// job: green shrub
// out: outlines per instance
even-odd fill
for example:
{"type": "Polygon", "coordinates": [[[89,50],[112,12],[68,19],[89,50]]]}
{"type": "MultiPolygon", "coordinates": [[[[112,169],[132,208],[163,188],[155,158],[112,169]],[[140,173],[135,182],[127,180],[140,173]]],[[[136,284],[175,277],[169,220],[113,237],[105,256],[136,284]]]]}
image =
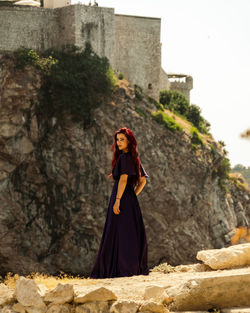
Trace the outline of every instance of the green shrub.
{"type": "Polygon", "coordinates": [[[166,108],[172,111],[175,111],[185,116],[188,109],[189,104],[184,95],[181,93],[177,91],[169,90],[163,90],[161,91],[160,92],[160,104],[161,102],[164,106],[166,108]]]}
{"type": "Polygon", "coordinates": [[[219,177],[219,184],[224,190],[226,185],[225,183],[229,178],[229,173],[231,170],[230,160],[228,158],[224,157],[223,157],[220,162],[217,168],[217,169],[214,170],[213,175],[219,177]]]}
{"type": "Polygon", "coordinates": [[[162,104],[158,102],[156,102],[155,105],[155,107],[159,110],[164,112],[164,108],[162,104]]]}
{"type": "Polygon", "coordinates": [[[115,83],[114,74],[106,57],[102,58],[97,55],[92,49],[90,43],[87,43],[84,49],[71,45],[65,45],[59,50],[49,49],[40,55],[32,50],[24,49],[16,52],[17,65],[18,69],[27,64],[31,64],[37,67],[42,72],[43,81],[39,96],[39,104],[37,108],[37,113],[46,117],[56,116],[58,123],[63,123],[65,115],[70,115],[73,122],[82,122],[86,126],[90,124],[93,118],[93,110],[99,106],[104,100],[108,96],[112,93],[115,83]]]}
{"type": "Polygon", "coordinates": [[[164,112],[163,112],[160,110],[156,111],[158,112],[152,112],[152,116],[154,120],[155,120],[160,124],[164,125],[167,129],[173,132],[177,131],[181,131],[183,130],[181,126],[171,117],[164,112]]]}
{"type": "Polygon", "coordinates": [[[209,144],[210,150],[211,150],[211,154],[213,158],[216,156],[216,150],[214,146],[215,145],[209,144]]]}
{"type": "Polygon", "coordinates": [[[164,109],[163,105],[153,98],[147,95],[146,94],[147,99],[150,103],[154,104],[157,109],[163,111],[164,111],[164,109]]]}
{"type": "Polygon", "coordinates": [[[120,80],[124,79],[124,73],[120,72],[122,73],[119,73],[118,78],[120,80]]]}
{"type": "Polygon", "coordinates": [[[165,108],[170,110],[176,114],[180,114],[182,117],[186,117],[188,121],[192,123],[201,133],[206,133],[207,135],[210,127],[210,125],[208,121],[207,121],[201,116],[201,112],[200,108],[196,105],[192,104],[190,105],[187,100],[183,94],[177,91],[171,90],[164,90],[160,91],[160,103],[162,103],[163,104],[165,108]]]}
{"type": "Polygon", "coordinates": [[[37,67],[38,68],[40,68],[40,57],[34,50],[23,47],[22,47],[18,49],[13,53],[16,60],[16,68],[20,70],[23,70],[25,66],[29,65],[33,65],[37,67]]]}
{"type": "Polygon", "coordinates": [[[197,127],[200,132],[204,133],[208,133],[208,131],[210,127],[210,123],[207,122],[201,115],[201,109],[197,105],[191,104],[188,108],[186,115],[187,119],[196,127],[197,127]]]}
{"type": "Polygon", "coordinates": [[[191,143],[197,147],[197,145],[199,145],[203,146],[204,144],[203,140],[202,139],[199,134],[198,130],[194,127],[192,127],[191,130],[192,137],[191,138],[191,143]]]}

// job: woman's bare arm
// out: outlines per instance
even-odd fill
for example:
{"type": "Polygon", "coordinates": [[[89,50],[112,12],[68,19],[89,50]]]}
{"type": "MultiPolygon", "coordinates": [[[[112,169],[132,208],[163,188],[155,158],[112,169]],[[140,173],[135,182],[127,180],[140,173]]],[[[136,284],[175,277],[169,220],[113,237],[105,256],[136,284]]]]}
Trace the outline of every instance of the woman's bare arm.
{"type": "Polygon", "coordinates": [[[127,182],[128,176],[127,174],[123,174],[119,176],[121,177],[120,178],[118,184],[118,188],[116,196],[116,200],[114,205],[113,207],[113,211],[115,214],[119,214],[120,212],[119,208],[120,204],[120,200],[122,196],[125,189],[127,182]]]}
{"type": "Polygon", "coordinates": [[[121,198],[124,191],[127,183],[128,175],[126,174],[122,174],[121,176],[120,174],[120,178],[118,184],[118,188],[116,198],[121,198]]]}
{"type": "Polygon", "coordinates": [[[135,190],[136,196],[140,195],[139,194],[143,189],[146,184],[146,178],[147,177],[144,176],[140,177],[140,181],[139,182],[136,186],[134,190],[135,190]]]}

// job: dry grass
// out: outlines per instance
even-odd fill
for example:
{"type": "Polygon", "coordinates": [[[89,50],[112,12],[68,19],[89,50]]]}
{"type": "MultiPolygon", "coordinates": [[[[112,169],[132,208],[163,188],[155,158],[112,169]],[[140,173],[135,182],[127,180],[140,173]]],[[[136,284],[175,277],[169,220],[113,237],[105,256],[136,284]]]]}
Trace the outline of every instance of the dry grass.
{"type": "Polygon", "coordinates": [[[177,271],[176,267],[172,266],[167,263],[161,263],[163,264],[158,264],[160,265],[153,267],[155,268],[150,269],[151,272],[161,272],[166,274],[167,273],[177,272],[177,271]]]}
{"type": "MultiPolygon", "coordinates": [[[[75,277],[62,273],[58,276],[52,276],[41,273],[32,273],[32,274],[25,276],[25,277],[29,279],[33,279],[38,285],[41,284],[45,286],[49,289],[52,289],[56,287],[59,283],[64,284],[72,284],[91,285],[95,285],[97,282],[93,279],[79,277],[75,277]]],[[[11,289],[15,289],[17,280],[21,277],[18,274],[8,273],[4,279],[4,283],[11,289]]]]}
{"type": "MultiPolygon", "coordinates": [[[[165,113],[166,113],[174,119],[183,129],[187,134],[191,135],[191,129],[193,126],[190,122],[183,117],[179,116],[175,114],[169,110],[165,108],[164,109],[165,113]]],[[[204,143],[206,143],[208,144],[215,141],[210,135],[201,133],[199,131],[199,136],[203,139],[204,143]]]]}

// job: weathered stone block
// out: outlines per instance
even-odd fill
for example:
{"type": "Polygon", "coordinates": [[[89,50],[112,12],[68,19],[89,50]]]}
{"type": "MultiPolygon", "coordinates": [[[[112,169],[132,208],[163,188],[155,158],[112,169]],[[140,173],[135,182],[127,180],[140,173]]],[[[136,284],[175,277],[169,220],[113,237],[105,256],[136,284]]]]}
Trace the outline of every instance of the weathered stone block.
{"type": "Polygon", "coordinates": [[[202,261],[207,265],[213,269],[227,269],[242,266],[250,265],[250,243],[244,243],[246,244],[242,244],[231,246],[227,248],[218,249],[204,250],[198,252],[197,255],[197,259],[202,261]]]}
{"type": "Polygon", "coordinates": [[[117,300],[117,296],[110,290],[104,287],[96,288],[96,286],[93,290],[93,288],[80,288],[77,290],[75,290],[75,294],[74,301],[76,303],[84,303],[94,301],[102,301],[117,300]]]}
{"type": "Polygon", "coordinates": [[[52,302],[55,304],[61,304],[68,303],[72,301],[74,296],[73,285],[69,284],[61,284],[59,283],[56,288],[45,294],[44,301],[48,302],[52,302]]]}
{"type": "Polygon", "coordinates": [[[26,307],[43,308],[47,307],[46,306],[42,299],[43,295],[41,290],[40,289],[33,280],[29,279],[27,279],[24,277],[20,277],[16,284],[16,287],[15,291],[16,297],[19,303],[26,307]]]}

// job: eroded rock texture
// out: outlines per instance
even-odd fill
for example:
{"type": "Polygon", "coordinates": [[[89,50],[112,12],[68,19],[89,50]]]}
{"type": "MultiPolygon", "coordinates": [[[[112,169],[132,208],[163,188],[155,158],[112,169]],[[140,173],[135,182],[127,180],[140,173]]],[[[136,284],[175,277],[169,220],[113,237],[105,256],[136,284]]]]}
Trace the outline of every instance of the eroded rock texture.
{"type": "Polygon", "coordinates": [[[186,134],[172,133],[152,119],[151,112],[157,110],[153,104],[135,97],[134,91],[122,82],[111,100],[95,110],[95,121],[86,130],[68,120],[60,127],[56,119],[37,115],[35,111],[35,105],[41,81],[39,74],[32,67],[28,67],[22,72],[15,72],[12,60],[1,56],[0,63],[0,220],[0,270],[2,274],[9,271],[27,274],[34,271],[52,273],[61,271],[85,275],[89,275],[98,249],[103,229],[113,180],[107,177],[111,170],[112,154],[110,150],[115,129],[125,126],[131,128],[139,142],[139,155],[144,166],[150,177],[142,193],[138,196],[144,219],[149,247],[149,267],[166,261],[173,265],[194,262],[198,250],[224,247],[230,242],[230,233],[236,226],[248,224],[250,206],[248,193],[229,184],[227,193],[218,186],[218,178],[212,178],[212,173],[218,165],[222,157],[221,152],[216,148],[213,154],[208,145],[197,151],[191,149],[190,136],[186,134]],[[144,111],[144,117],[137,113],[139,109],[144,111]]]}

